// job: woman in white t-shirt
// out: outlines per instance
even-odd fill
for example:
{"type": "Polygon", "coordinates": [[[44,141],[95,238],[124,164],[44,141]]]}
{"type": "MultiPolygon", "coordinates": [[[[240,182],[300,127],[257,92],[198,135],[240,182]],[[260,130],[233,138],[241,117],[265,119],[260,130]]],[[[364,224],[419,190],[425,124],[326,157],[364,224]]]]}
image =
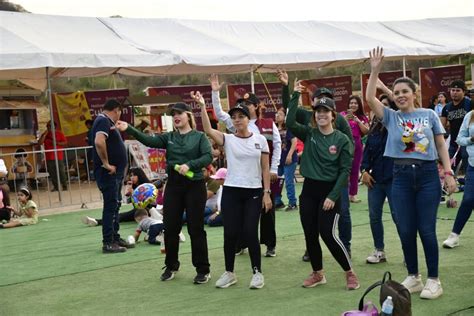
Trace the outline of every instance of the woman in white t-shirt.
{"type": "Polygon", "coordinates": [[[223,188],[221,205],[224,224],[224,243],[225,265],[226,270],[216,282],[216,287],[226,288],[236,283],[237,279],[234,272],[235,248],[238,240],[243,239],[248,246],[253,276],[249,288],[262,288],[264,284],[264,278],[261,272],[261,259],[260,246],[258,238],[258,226],[262,201],[267,212],[272,206],[270,192],[269,147],[264,136],[251,133],[248,129],[250,117],[249,111],[244,99],[237,100],[237,104],[228,112],[236,129],[235,134],[225,134],[217,130],[212,129],[203,99],[199,92],[191,92],[192,96],[201,107],[202,122],[205,133],[218,145],[224,147],[227,160],[227,173],[223,188]],[[262,179],[263,181],[263,195],[262,192],[262,179]]]}

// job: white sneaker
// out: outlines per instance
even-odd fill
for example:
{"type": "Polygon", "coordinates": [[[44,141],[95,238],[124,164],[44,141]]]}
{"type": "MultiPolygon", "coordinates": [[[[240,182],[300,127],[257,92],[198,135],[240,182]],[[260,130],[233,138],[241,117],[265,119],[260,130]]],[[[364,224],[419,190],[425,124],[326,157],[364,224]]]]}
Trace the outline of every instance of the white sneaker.
{"type": "Polygon", "coordinates": [[[87,225],[91,227],[99,225],[98,224],[97,220],[93,218],[86,216],[85,216],[81,218],[82,222],[87,225]]]}
{"type": "Polygon", "coordinates": [[[236,251],[235,255],[238,256],[242,255],[248,252],[248,249],[247,248],[243,248],[241,249],[236,251]]]}
{"type": "Polygon", "coordinates": [[[410,293],[414,293],[422,291],[424,286],[422,282],[421,275],[408,275],[405,280],[401,283],[406,288],[408,289],[410,293]]]}
{"type": "Polygon", "coordinates": [[[187,240],[186,239],[185,235],[181,232],[179,234],[179,241],[183,243],[187,240]]]}
{"type": "Polygon", "coordinates": [[[236,283],[237,283],[237,279],[234,273],[233,272],[225,271],[216,282],[216,284],[215,284],[217,288],[227,288],[236,283]]]}
{"type": "Polygon", "coordinates": [[[455,233],[451,232],[447,239],[443,242],[443,247],[446,248],[451,249],[456,247],[459,246],[459,235],[455,233]]]}
{"type": "Polygon", "coordinates": [[[261,289],[264,285],[264,278],[263,274],[258,271],[257,268],[254,268],[254,273],[252,277],[252,279],[249,286],[250,289],[261,289]]]}
{"type": "Polygon", "coordinates": [[[431,279],[427,279],[426,284],[422,291],[420,295],[420,298],[427,299],[435,299],[442,295],[443,294],[443,290],[441,286],[441,284],[439,280],[431,279]]]}
{"type": "Polygon", "coordinates": [[[367,257],[366,262],[370,264],[377,264],[382,262],[386,262],[386,258],[385,253],[386,252],[378,250],[374,250],[374,252],[370,255],[367,257]]]}

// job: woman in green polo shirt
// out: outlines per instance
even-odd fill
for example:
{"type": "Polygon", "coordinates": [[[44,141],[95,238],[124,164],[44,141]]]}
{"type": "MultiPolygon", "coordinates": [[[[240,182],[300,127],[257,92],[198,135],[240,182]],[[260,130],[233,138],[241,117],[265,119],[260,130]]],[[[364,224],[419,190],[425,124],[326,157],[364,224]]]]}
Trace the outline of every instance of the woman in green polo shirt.
{"type": "Polygon", "coordinates": [[[146,135],[121,120],[117,122],[116,127],[121,131],[126,132],[148,147],[166,149],[167,172],[168,176],[167,184],[164,196],[164,214],[166,258],[165,262],[166,268],[161,276],[161,280],[165,281],[173,279],[180,266],[178,259],[179,243],[179,236],[182,226],[182,220],[184,209],[187,214],[187,228],[191,239],[192,255],[192,262],[198,272],[193,282],[197,284],[207,283],[210,278],[210,274],[206,233],[204,229],[204,213],[207,195],[202,169],[212,162],[211,146],[205,134],[194,129],[196,125],[190,107],[184,103],[177,103],[170,106],[169,112],[173,119],[174,131],[152,136],[146,135]]]}
{"type": "Polygon", "coordinates": [[[336,118],[335,104],[332,99],[324,97],[318,100],[314,106],[310,125],[304,125],[297,122],[296,115],[299,96],[305,88],[299,80],[295,85],[294,92],[288,106],[287,127],[294,135],[303,141],[305,145],[301,159],[300,172],[305,178],[300,199],[300,217],[306,240],[306,245],[313,271],[303,283],[303,287],[314,287],[320,284],[325,284],[326,280],[323,272],[321,247],[319,241],[319,234],[336,260],[346,273],[346,286],[348,290],[354,290],[360,287],[357,277],[352,269],[348,253],[335,232],[339,218],[341,189],[347,185],[352,163],[352,144],[347,136],[334,128],[334,122],[336,118]]]}

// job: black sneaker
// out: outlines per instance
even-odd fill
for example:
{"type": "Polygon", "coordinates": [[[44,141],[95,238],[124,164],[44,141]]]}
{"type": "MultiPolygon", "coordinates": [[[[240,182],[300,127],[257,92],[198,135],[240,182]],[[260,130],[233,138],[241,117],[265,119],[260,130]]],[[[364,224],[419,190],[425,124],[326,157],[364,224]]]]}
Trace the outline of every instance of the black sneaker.
{"type": "Polygon", "coordinates": [[[310,262],[310,258],[307,250],[305,250],[305,252],[303,256],[302,257],[302,261],[306,262],[310,262]]]}
{"type": "Polygon", "coordinates": [[[275,207],[275,209],[281,209],[285,207],[285,204],[283,203],[279,203],[281,204],[276,204],[275,207]]]}
{"type": "Polygon", "coordinates": [[[168,281],[173,279],[175,275],[176,271],[174,271],[170,269],[167,267],[163,267],[165,270],[160,277],[161,281],[168,281]]]}
{"type": "Polygon", "coordinates": [[[194,279],[194,284],[203,284],[207,283],[210,279],[211,277],[210,273],[205,274],[203,273],[197,273],[197,274],[194,279]]]}
{"type": "Polygon", "coordinates": [[[131,244],[127,243],[124,239],[120,238],[118,239],[120,240],[116,241],[116,244],[121,247],[128,248],[134,248],[135,246],[135,244],[131,244]]]}
{"type": "Polygon", "coordinates": [[[124,247],[119,246],[117,243],[104,243],[102,250],[104,254],[113,253],[121,253],[126,252],[127,249],[124,247]]]}
{"type": "Polygon", "coordinates": [[[275,248],[273,247],[267,247],[267,250],[265,254],[265,257],[275,257],[276,255],[275,248]]]}

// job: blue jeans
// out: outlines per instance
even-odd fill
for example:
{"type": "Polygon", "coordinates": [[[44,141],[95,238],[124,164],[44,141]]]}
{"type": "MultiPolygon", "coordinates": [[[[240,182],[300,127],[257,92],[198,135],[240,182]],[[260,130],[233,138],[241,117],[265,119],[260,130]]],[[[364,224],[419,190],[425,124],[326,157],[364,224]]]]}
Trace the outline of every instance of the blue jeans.
{"type": "MultiPolygon", "coordinates": [[[[297,201],[295,191],[295,183],[294,179],[295,177],[295,172],[297,165],[297,161],[291,164],[282,166],[281,164],[278,168],[278,176],[284,175],[285,181],[285,187],[287,195],[288,200],[288,204],[293,206],[297,205],[297,201]]],[[[275,196],[275,204],[277,205],[282,204],[282,197],[282,195],[275,196]]]]}
{"type": "Polygon", "coordinates": [[[373,187],[368,189],[368,201],[370,224],[372,234],[374,242],[375,249],[380,250],[384,250],[384,229],[382,220],[383,208],[386,197],[389,203],[391,213],[393,221],[397,223],[393,205],[392,204],[392,182],[384,183],[379,183],[375,182],[373,187]]]}
{"type": "Polygon", "coordinates": [[[459,234],[463,231],[462,230],[469,219],[472,213],[474,206],[474,167],[468,165],[465,180],[464,193],[462,201],[457,213],[457,215],[453,227],[452,232],[459,234]]]}
{"type": "Polygon", "coordinates": [[[103,243],[111,243],[120,239],[119,230],[119,209],[120,211],[122,197],[121,192],[123,182],[124,174],[123,172],[118,172],[113,175],[109,175],[107,170],[103,168],[99,168],[94,171],[97,185],[103,196],[102,230],[103,238],[103,243]]]}
{"type": "Polygon", "coordinates": [[[349,195],[349,191],[348,187],[344,187],[341,191],[340,204],[340,217],[338,222],[338,226],[339,238],[342,242],[346,249],[349,254],[351,253],[352,224],[351,221],[350,208],[349,195]]]}
{"type": "Polygon", "coordinates": [[[441,187],[436,162],[431,161],[418,165],[401,165],[395,164],[393,171],[392,196],[392,204],[396,214],[398,225],[398,230],[402,245],[405,260],[409,274],[416,274],[420,271],[418,269],[417,250],[417,233],[419,234],[425,254],[425,258],[428,270],[428,277],[434,278],[438,277],[439,252],[436,233],[436,217],[441,195],[441,187]]]}

